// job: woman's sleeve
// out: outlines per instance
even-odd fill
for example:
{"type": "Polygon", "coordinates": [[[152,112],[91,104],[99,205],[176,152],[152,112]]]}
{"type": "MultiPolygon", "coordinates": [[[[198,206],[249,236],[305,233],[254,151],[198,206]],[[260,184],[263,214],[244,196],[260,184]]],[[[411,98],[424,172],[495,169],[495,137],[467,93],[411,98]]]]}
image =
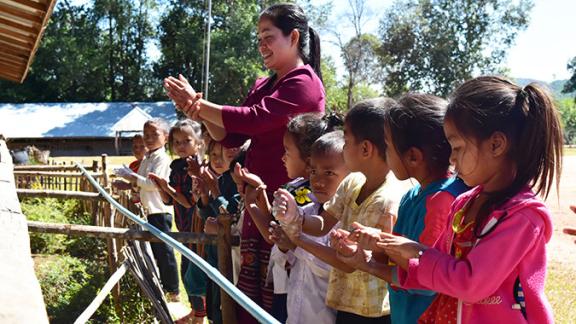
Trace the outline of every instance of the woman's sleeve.
{"type": "Polygon", "coordinates": [[[316,111],[320,112],[320,109],[313,109],[320,106],[324,96],[322,90],[314,83],[311,75],[304,73],[300,73],[291,77],[287,77],[271,95],[263,97],[259,103],[249,106],[223,106],[222,111],[222,116],[224,127],[229,134],[241,134],[249,136],[255,135],[269,131],[286,125],[291,116],[299,113],[316,111]]]}

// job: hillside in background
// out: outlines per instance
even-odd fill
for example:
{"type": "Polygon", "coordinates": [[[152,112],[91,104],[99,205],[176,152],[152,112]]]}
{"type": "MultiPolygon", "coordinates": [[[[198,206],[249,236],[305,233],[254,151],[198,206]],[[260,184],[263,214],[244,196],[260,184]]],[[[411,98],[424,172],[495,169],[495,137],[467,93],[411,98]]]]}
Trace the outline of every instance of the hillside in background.
{"type": "Polygon", "coordinates": [[[528,85],[529,83],[534,82],[544,85],[549,89],[557,100],[559,100],[576,97],[576,92],[568,93],[562,93],[562,88],[563,90],[564,84],[569,80],[555,80],[551,82],[547,82],[533,79],[523,78],[515,78],[515,80],[519,85],[524,86],[528,85]]]}

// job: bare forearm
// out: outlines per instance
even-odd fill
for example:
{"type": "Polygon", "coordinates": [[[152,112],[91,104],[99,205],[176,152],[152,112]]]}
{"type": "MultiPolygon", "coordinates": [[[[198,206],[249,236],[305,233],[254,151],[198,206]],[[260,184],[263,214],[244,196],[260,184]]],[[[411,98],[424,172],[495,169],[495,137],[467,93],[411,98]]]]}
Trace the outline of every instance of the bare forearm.
{"type": "Polygon", "coordinates": [[[222,140],[226,137],[227,133],[225,129],[216,125],[209,121],[205,120],[203,122],[207,129],[210,135],[214,140],[218,141],[222,140]]]}
{"type": "Polygon", "coordinates": [[[273,244],[273,242],[269,238],[269,230],[268,232],[270,221],[273,220],[270,214],[264,213],[256,204],[252,203],[245,206],[250,216],[256,225],[260,233],[263,237],[268,243],[273,244]]]}
{"type": "Polygon", "coordinates": [[[329,233],[334,226],[337,222],[335,218],[329,214],[323,211],[322,215],[313,215],[305,216],[303,222],[302,227],[302,231],[307,234],[314,236],[323,236],[329,233]]]}
{"type": "Polygon", "coordinates": [[[392,275],[392,271],[393,267],[381,262],[375,261],[374,259],[367,263],[359,263],[357,269],[368,273],[390,283],[393,281],[392,275]]]}
{"type": "Polygon", "coordinates": [[[200,109],[199,114],[202,119],[212,124],[217,127],[224,128],[222,113],[223,106],[213,103],[203,99],[200,99],[200,109]]]}
{"type": "Polygon", "coordinates": [[[329,247],[318,243],[303,237],[297,238],[293,243],[312,254],[321,260],[330,265],[340,270],[345,272],[350,273],[355,271],[355,269],[347,265],[337,258],[336,251],[329,247]]]}

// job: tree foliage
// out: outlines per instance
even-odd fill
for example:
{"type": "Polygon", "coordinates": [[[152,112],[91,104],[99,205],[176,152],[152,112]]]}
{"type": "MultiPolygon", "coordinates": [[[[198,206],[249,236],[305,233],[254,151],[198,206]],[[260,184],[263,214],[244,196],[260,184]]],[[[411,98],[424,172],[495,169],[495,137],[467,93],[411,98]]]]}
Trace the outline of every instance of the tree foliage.
{"type": "MultiPolygon", "coordinates": [[[[571,93],[576,92],[576,55],[575,57],[571,59],[567,66],[568,71],[572,72],[572,76],[571,77],[565,84],[563,89],[562,90],[563,93],[571,93]]],[[[576,103],[576,97],[575,95],[574,100],[576,103]]]]}
{"type": "Polygon", "coordinates": [[[441,0],[408,0],[397,2],[384,16],[380,21],[379,34],[382,43],[379,53],[381,61],[386,70],[385,91],[388,95],[398,95],[409,90],[425,91],[443,96],[449,94],[456,86],[476,73],[491,73],[496,72],[519,31],[526,28],[532,4],[531,0],[484,0],[480,1],[470,0],[461,1],[441,0]]]}

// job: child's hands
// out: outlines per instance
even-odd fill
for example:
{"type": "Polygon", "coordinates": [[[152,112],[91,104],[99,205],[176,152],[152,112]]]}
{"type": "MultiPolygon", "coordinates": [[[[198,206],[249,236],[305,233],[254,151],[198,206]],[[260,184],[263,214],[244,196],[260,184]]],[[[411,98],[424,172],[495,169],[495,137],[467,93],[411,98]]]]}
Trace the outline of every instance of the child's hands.
{"type": "Polygon", "coordinates": [[[191,192],[194,199],[194,201],[202,201],[203,204],[206,205],[208,204],[208,190],[202,179],[197,177],[192,177],[192,188],[191,192]]]}
{"type": "Polygon", "coordinates": [[[302,217],[299,213],[298,208],[293,196],[285,189],[278,189],[274,194],[274,200],[272,206],[272,215],[279,221],[282,226],[284,226],[297,223],[302,224],[302,217]]]}
{"type": "Polygon", "coordinates": [[[363,249],[355,242],[349,239],[350,233],[345,230],[340,229],[331,232],[331,244],[332,248],[336,250],[338,259],[351,267],[360,269],[371,261],[371,253],[363,249]]]}
{"type": "Polygon", "coordinates": [[[421,252],[425,251],[427,247],[419,243],[404,237],[387,233],[382,232],[380,241],[375,244],[392,258],[399,258],[404,260],[408,260],[412,258],[417,258],[421,252]]]}
{"type": "Polygon", "coordinates": [[[217,218],[213,217],[208,217],[205,222],[204,227],[204,231],[206,234],[210,234],[214,235],[218,234],[218,228],[219,226],[217,218]]]}
{"type": "Polygon", "coordinates": [[[355,221],[352,225],[353,230],[349,235],[348,239],[352,241],[357,242],[360,248],[373,251],[382,249],[375,244],[381,240],[381,235],[382,231],[379,229],[365,226],[355,221]]]}
{"type": "Polygon", "coordinates": [[[200,171],[200,177],[204,182],[210,193],[212,197],[216,198],[220,195],[220,191],[218,185],[218,176],[208,167],[210,166],[204,165],[206,166],[201,166],[200,171]]]}
{"type": "Polygon", "coordinates": [[[245,190],[247,185],[251,186],[254,188],[263,187],[263,189],[267,189],[265,184],[260,177],[255,174],[249,172],[246,168],[242,168],[242,166],[238,163],[236,163],[232,176],[233,179],[237,186],[238,191],[241,195],[245,195],[245,190]]]}
{"type": "Polygon", "coordinates": [[[296,246],[289,238],[283,230],[280,225],[273,221],[271,221],[269,230],[270,234],[269,239],[277,245],[281,251],[285,252],[296,247],[296,246]]]}
{"type": "Polygon", "coordinates": [[[193,155],[186,158],[187,166],[188,164],[187,172],[190,177],[200,177],[201,167],[202,165],[199,160],[197,156],[193,155]]]}
{"type": "Polygon", "coordinates": [[[162,178],[157,175],[153,173],[149,173],[148,176],[149,179],[152,180],[152,181],[158,189],[164,191],[168,191],[168,184],[166,180],[167,179],[162,178]]]}

